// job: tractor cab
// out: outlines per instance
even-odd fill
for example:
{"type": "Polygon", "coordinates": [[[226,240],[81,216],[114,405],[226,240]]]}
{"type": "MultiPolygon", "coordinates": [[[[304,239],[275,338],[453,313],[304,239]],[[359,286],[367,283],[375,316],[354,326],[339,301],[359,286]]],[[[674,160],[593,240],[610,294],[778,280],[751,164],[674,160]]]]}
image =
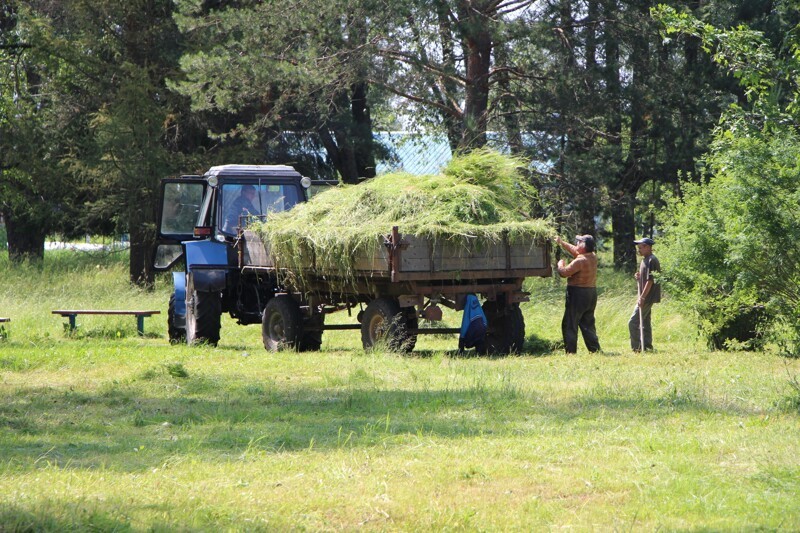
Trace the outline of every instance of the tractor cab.
{"type": "Polygon", "coordinates": [[[198,240],[213,240],[220,244],[233,243],[238,230],[255,220],[263,220],[269,214],[288,210],[298,203],[307,200],[307,191],[312,181],[302,176],[291,167],[279,165],[225,165],[213,167],[203,176],[186,176],[162,180],[161,203],[158,224],[158,243],[154,260],[155,270],[169,270],[185,256],[185,244],[198,240]]]}

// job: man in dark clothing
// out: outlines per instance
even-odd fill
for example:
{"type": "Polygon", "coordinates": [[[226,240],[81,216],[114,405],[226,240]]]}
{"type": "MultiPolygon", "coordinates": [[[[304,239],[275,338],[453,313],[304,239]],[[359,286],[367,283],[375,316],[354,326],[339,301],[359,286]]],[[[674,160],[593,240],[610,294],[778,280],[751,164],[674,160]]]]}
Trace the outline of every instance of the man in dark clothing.
{"type": "Polygon", "coordinates": [[[634,351],[642,351],[642,338],[645,350],[653,350],[652,337],[651,318],[652,304],[660,302],[661,297],[659,284],[655,283],[653,273],[661,270],[659,261],[652,251],[652,247],[655,243],[652,238],[644,238],[633,242],[637,245],[637,253],[643,257],[638,270],[635,274],[638,288],[638,297],[636,306],[628,324],[629,328],[631,347],[634,351]]]}
{"type": "Polygon", "coordinates": [[[574,258],[567,266],[563,259],[558,262],[558,272],[561,277],[568,278],[566,296],[565,310],[562,322],[562,334],[566,353],[577,353],[578,328],[580,328],[587,349],[592,353],[601,350],[595,327],[595,319],[594,314],[597,302],[596,280],[597,276],[597,257],[595,251],[595,241],[591,235],[576,236],[576,246],[565,242],[560,237],[556,237],[555,242],[574,258]]]}
{"type": "Polygon", "coordinates": [[[261,214],[259,210],[255,207],[255,202],[257,198],[256,189],[253,185],[242,185],[240,194],[233,202],[228,209],[225,221],[225,227],[226,231],[232,231],[239,225],[240,217],[246,217],[251,215],[255,216],[261,214]]]}

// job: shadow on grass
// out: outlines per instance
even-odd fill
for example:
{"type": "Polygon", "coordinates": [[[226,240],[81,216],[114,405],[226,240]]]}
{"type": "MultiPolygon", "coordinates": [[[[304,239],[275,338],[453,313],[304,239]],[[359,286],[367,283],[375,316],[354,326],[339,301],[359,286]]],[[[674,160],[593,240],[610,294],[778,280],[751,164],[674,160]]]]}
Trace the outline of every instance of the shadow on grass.
{"type": "Polygon", "coordinates": [[[115,340],[129,338],[159,339],[164,338],[163,334],[145,331],[142,335],[139,335],[135,328],[102,326],[91,328],[83,328],[79,327],[71,331],[68,324],[63,326],[64,331],[63,334],[66,339],[84,340],[91,339],[98,339],[115,340]]]}
{"type": "Polygon", "coordinates": [[[66,513],[62,509],[58,512],[63,516],[56,516],[44,510],[34,512],[13,506],[0,504],[0,531],[21,532],[48,531],[112,531],[119,532],[134,531],[129,522],[123,519],[113,517],[105,512],[77,507],[66,513]]]}
{"type": "Polygon", "coordinates": [[[82,391],[37,387],[20,388],[0,395],[0,453],[8,470],[27,469],[50,465],[72,468],[103,468],[134,473],[186,455],[207,454],[218,460],[238,460],[250,454],[309,449],[329,449],[400,445],[424,437],[449,439],[537,434],[544,428],[573,427],[573,432],[611,429],[635,419],[644,424],[669,418],[684,412],[716,414],[736,418],[753,413],[734,405],[721,405],[708,399],[701,390],[669,390],[654,398],[643,391],[594,390],[562,400],[545,400],[533,392],[520,390],[514,383],[479,380],[460,388],[409,390],[384,389],[367,373],[357,373],[325,388],[292,387],[286,383],[208,378],[170,370],[147,372],[124,383],[112,383],[98,391],[82,391]]]}

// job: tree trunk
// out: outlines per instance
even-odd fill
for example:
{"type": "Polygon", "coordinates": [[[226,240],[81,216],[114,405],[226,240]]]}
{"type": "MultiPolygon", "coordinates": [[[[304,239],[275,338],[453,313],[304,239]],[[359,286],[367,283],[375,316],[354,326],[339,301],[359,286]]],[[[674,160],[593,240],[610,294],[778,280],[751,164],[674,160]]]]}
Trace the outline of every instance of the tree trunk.
{"type": "MultiPolygon", "coordinates": [[[[430,80],[429,88],[435,99],[445,111],[440,111],[442,125],[446,134],[451,151],[455,153],[459,148],[464,131],[463,111],[455,102],[461,99],[454,97],[460,93],[460,85],[454,80],[457,76],[457,65],[460,60],[460,53],[456,51],[453,24],[455,18],[448,0],[433,0],[433,8],[436,12],[438,27],[438,44],[441,48],[442,58],[442,69],[450,75],[430,80]]],[[[420,40],[417,46],[425,47],[420,40]]]]}
{"type": "MultiPolygon", "coordinates": [[[[616,169],[622,169],[622,92],[620,78],[620,48],[614,30],[612,17],[616,12],[616,2],[612,1],[603,2],[604,15],[606,19],[604,25],[604,47],[606,59],[604,74],[609,105],[608,127],[609,143],[612,148],[610,155],[611,162],[616,169]]],[[[615,268],[624,268],[626,261],[627,234],[633,234],[635,222],[633,215],[634,202],[619,185],[624,181],[623,170],[619,170],[616,177],[609,182],[609,191],[611,198],[612,232],[614,264],[615,268]]]]}
{"type": "Polygon", "coordinates": [[[488,20],[488,13],[483,13],[470,2],[461,1],[459,5],[459,15],[465,59],[465,100],[463,120],[464,128],[460,144],[460,148],[475,148],[484,146],[487,141],[489,89],[489,78],[492,61],[493,42],[488,20]]]}
{"type": "Polygon", "coordinates": [[[585,55],[586,70],[592,78],[595,75],[597,67],[597,59],[596,61],[598,40],[597,39],[597,26],[600,17],[599,10],[598,0],[588,0],[587,17],[588,24],[586,28],[585,46],[586,50],[585,55]]]}
{"type": "MultiPolygon", "coordinates": [[[[636,266],[636,256],[633,244],[636,234],[635,216],[636,194],[648,175],[654,171],[649,166],[645,154],[650,131],[648,121],[652,119],[644,96],[648,88],[647,84],[650,76],[650,51],[648,38],[639,36],[632,41],[629,65],[631,82],[628,88],[630,103],[630,142],[624,167],[617,180],[614,193],[616,201],[612,213],[612,223],[614,231],[614,264],[616,268],[632,272],[636,266]]],[[[647,10],[640,5],[642,21],[647,15],[647,10]]]]}
{"type": "Polygon", "coordinates": [[[348,139],[348,135],[339,128],[331,130],[327,124],[318,129],[318,134],[322,143],[336,170],[344,183],[357,183],[359,178],[353,150],[348,139]]]}
{"type": "Polygon", "coordinates": [[[623,191],[618,191],[611,204],[612,225],[613,233],[613,246],[614,268],[632,272],[636,266],[635,248],[633,244],[635,237],[635,219],[634,215],[635,193],[623,191]]]}
{"type": "Polygon", "coordinates": [[[149,224],[131,222],[131,227],[129,232],[130,238],[130,251],[129,274],[131,283],[144,288],[150,289],[154,288],[155,276],[152,265],[154,246],[154,235],[149,224]]]}
{"type": "MultiPolygon", "coordinates": [[[[524,147],[519,115],[520,102],[514,94],[510,81],[510,77],[506,72],[499,77],[498,84],[502,95],[499,102],[499,107],[502,114],[502,122],[505,129],[506,143],[512,155],[518,155],[523,153],[524,147]]],[[[506,45],[495,46],[495,57],[496,65],[501,68],[511,66],[511,54],[506,45]]]]}
{"type": "Polygon", "coordinates": [[[373,147],[373,133],[371,117],[367,97],[369,85],[365,82],[359,82],[352,87],[351,109],[353,120],[353,134],[354,154],[357,170],[359,177],[370,178],[376,175],[376,165],[373,147]]]}
{"type": "Polygon", "coordinates": [[[317,130],[318,135],[336,170],[340,175],[344,183],[358,183],[360,178],[374,177],[376,173],[374,151],[372,123],[367,100],[368,86],[366,82],[355,83],[351,88],[351,94],[340,94],[342,104],[349,104],[350,112],[349,116],[340,121],[325,124],[317,130]]]}
{"type": "Polygon", "coordinates": [[[45,239],[48,232],[35,218],[23,213],[15,213],[5,209],[2,213],[6,226],[9,259],[14,263],[20,263],[26,261],[43,261],[45,239]]]}
{"type": "MultiPolygon", "coordinates": [[[[129,274],[131,283],[140,287],[150,290],[154,288],[155,282],[155,273],[153,269],[153,257],[155,249],[157,210],[157,185],[141,191],[136,204],[131,205],[128,218],[130,243],[129,274]]],[[[156,176],[160,173],[154,169],[148,169],[147,175],[156,176]]]]}

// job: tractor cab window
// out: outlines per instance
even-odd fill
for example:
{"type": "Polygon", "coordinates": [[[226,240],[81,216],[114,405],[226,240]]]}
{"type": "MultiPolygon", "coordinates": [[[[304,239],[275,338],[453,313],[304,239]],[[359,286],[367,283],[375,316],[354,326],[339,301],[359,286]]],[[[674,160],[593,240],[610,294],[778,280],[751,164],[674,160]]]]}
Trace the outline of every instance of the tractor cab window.
{"type": "Polygon", "coordinates": [[[235,234],[237,227],[244,227],[255,218],[263,220],[268,213],[281,212],[291,208],[299,201],[298,188],[293,184],[269,184],[248,183],[244,184],[223,184],[222,189],[222,233],[235,234]]]}
{"type": "Polygon", "coordinates": [[[161,235],[191,235],[196,224],[203,198],[204,188],[202,184],[196,183],[187,183],[172,182],[164,184],[160,231],[161,235]]]}

